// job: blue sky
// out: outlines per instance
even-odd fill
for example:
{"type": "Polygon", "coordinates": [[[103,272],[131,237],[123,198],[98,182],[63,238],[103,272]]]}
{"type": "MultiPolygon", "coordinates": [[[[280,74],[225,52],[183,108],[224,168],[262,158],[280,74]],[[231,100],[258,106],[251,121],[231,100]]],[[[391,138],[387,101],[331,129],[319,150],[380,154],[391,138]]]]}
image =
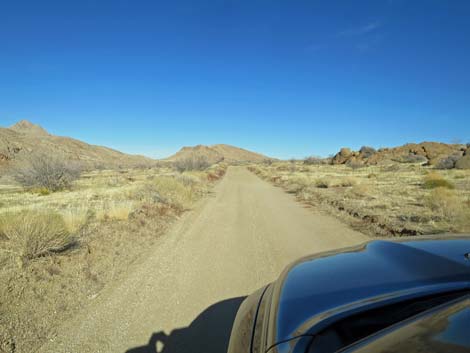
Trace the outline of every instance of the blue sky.
{"type": "Polygon", "coordinates": [[[282,158],[328,155],[343,146],[358,148],[362,145],[389,146],[426,140],[470,142],[470,1],[454,0],[407,1],[403,0],[344,1],[258,0],[202,0],[146,1],[134,0],[28,1],[0,1],[0,126],[7,126],[21,119],[27,119],[40,124],[54,134],[65,135],[129,152],[164,158],[184,145],[228,143],[282,158]]]}

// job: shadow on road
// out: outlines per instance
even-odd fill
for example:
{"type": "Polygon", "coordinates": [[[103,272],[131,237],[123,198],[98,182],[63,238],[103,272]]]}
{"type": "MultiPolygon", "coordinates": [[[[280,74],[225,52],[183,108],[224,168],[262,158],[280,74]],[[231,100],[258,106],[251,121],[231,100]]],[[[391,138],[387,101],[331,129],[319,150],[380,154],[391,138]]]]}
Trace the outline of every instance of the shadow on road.
{"type": "Polygon", "coordinates": [[[190,326],[173,330],[169,335],[162,331],[152,334],[147,345],[129,349],[125,353],[196,353],[200,352],[207,353],[223,353],[227,351],[231,329],[238,309],[245,297],[238,297],[219,302],[211,306],[206,309],[194,319],[190,326]]]}

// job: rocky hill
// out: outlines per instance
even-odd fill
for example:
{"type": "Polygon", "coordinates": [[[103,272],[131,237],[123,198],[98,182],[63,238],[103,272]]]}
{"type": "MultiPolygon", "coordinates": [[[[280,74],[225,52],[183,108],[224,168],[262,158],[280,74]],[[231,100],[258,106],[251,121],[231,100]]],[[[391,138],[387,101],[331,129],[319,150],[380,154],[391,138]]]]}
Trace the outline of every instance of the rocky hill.
{"type": "Polygon", "coordinates": [[[0,168],[4,169],[11,165],[25,162],[39,154],[56,156],[59,155],[68,160],[80,162],[86,167],[93,168],[104,168],[127,167],[142,165],[151,165],[155,163],[155,160],[142,156],[130,155],[108,148],[89,144],[72,138],[56,136],[48,133],[45,129],[26,120],[23,120],[8,128],[0,128],[0,168]]]}
{"type": "Polygon", "coordinates": [[[222,160],[229,163],[250,162],[258,162],[271,159],[269,157],[234,146],[223,144],[218,144],[210,146],[200,145],[192,147],[184,147],[178,152],[167,159],[167,160],[174,161],[189,158],[194,156],[206,158],[211,163],[216,163],[222,160]]]}
{"type": "Polygon", "coordinates": [[[389,148],[381,148],[377,150],[371,147],[364,146],[358,151],[353,151],[348,148],[342,148],[332,159],[332,164],[343,164],[370,165],[383,164],[392,162],[409,163],[419,163],[434,166],[441,169],[449,169],[453,168],[470,169],[470,146],[461,144],[449,144],[434,142],[423,142],[418,144],[412,143],[397,147],[389,148]]]}

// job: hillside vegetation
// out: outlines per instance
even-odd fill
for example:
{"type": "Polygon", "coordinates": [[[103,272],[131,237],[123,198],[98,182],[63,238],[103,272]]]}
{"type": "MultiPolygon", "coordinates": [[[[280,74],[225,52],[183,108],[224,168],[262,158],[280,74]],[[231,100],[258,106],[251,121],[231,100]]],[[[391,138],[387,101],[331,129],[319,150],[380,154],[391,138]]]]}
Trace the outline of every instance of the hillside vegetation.
{"type": "Polygon", "coordinates": [[[318,159],[308,159],[304,161],[278,162],[270,164],[256,164],[249,167],[256,174],[295,195],[298,200],[337,217],[360,231],[375,236],[410,236],[422,234],[445,233],[470,233],[470,170],[448,169],[442,170],[416,163],[386,163],[381,165],[365,164],[333,164],[329,161],[318,159]]]}
{"type": "Polygon", "coordinates": [[[91,145],[81,141],[68,137],[57,136],[50,134],[43,128],[28,121],[23,120],[9,128],[0,128],[0,173],[5,171],[13,165],[20,165],[33,159],[37,156],[62,156],[65,160],[70,161],[78,162],[84,167],[88,169],[118,168],[119,167],[126,168],[138,166],[154,166],[156,161],[143,156],[129,155],[106,147],[91,145]]]}

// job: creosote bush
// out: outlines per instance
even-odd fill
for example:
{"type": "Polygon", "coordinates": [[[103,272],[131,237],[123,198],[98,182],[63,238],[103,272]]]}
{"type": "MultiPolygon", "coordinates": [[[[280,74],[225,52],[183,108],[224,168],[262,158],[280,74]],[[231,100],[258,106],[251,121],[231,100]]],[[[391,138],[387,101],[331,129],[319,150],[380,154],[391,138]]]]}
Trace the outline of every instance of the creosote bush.
{"type": "Polygon", "coordinates": [[[42,211],[25,210],[18,213],[8,213],[0,215],[0,232],[6,240],[2,244],[6,246],[2,250],[10,252],[16,255],[24,263],[30,260],[53,253],[61,252],[69,248],[75,243],[75,239],[68,230],[66,224],[60,214],[52,212],[42,211]]]}
{"type": "Polygon", "coordinates": [[[453,189],[455,188],[453,184],[445,179],[439,174],[437,173],[430,173],[424,177],[424,181],[423,186],[425,189],[444,188],[453,189]]]}
{"type": "Polygon", "coordinates": [[[41,190],[40,194],[44,195],[48,193],[45,190],[53,191],[51,192],[62,190],[70,187],[73,181],[79,178],[81,173],[81,168],[77,165],[56,157],[51,157],[44,155],[39,155],[31,159],[27,166],[17,169],[14,175],[15,180],[25,187],[30,188],[34,188],[37,190],[41,190]]]}
{"type": "Polygon", "coordinates": [[[211,165],[208,160],[205,156],[200,156],[194,155],[189,157],[175,161],[174,163],[174,167],[177,171],[181,172],[195,170],[205,170],[211,165]]]}

